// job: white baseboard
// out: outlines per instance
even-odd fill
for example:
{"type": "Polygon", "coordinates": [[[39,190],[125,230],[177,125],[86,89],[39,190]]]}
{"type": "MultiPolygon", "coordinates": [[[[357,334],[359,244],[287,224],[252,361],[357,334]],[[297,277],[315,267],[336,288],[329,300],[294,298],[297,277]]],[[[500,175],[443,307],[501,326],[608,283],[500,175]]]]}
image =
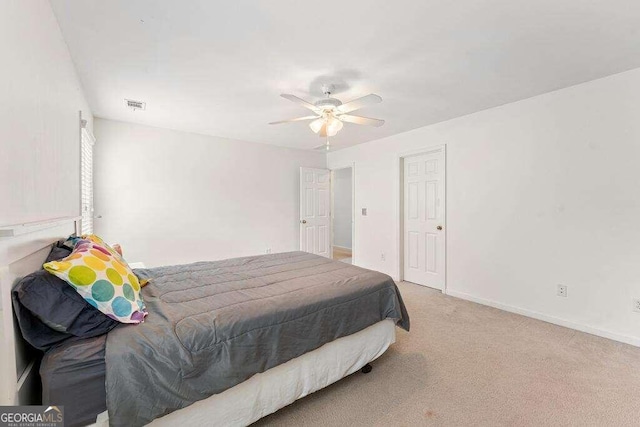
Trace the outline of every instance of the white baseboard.
{"type": "Polygon", "coordinates": [[[331,246],[334,248],[336,248],[340,250],[348,251],[352,251],[352,248],[340,246],[335,244],[331,246]]]}
{"type": "Polygon", "coordinates": [[[617,341],[635,346],[640,348],[640,339],[626,335],[613,332],[577,323],[553,316],[530,310],[508,305],[498,302],[477,297],[466,293],[448,290],[447,295],[474,302],[480,304],[500,309],[509,312],[522,315],[554,324],[583,332],[617,341]]]}

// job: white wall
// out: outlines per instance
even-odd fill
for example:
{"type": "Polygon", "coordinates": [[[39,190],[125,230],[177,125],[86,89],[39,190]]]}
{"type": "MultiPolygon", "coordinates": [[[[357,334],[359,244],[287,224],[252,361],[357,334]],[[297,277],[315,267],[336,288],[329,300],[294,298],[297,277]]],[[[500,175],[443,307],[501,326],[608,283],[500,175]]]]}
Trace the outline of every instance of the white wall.
{"type": "Polygon", "coordinates": [[[0,1],[0,49],[3,59],[0,69],[0,201],[0,226],[80,214],[79,190],[79,111],[83,110],[83,117],[91,123],[92,119],[69,53],[54,15],[48,2],[39,0],[0,1]]]}
{"type": "Polygon", "coordinates": [[[333,186],[333,244],[345,248],[352,248],[352,168],[335,169],[333,176],[334,181],[333,186]]]}
{"type": "Polygon", "coordinates": [[[632,298],[640,298],[640,69],[627,72],[328,154],[328,166],[356,162],[356,211],[367,206],[369,216],[356,215],[357,264],[396,276],[399,272],[397,257],[397,153],[442,144],[447,144],[447,293],[498,306],[640,345],[640,313],[632,312],[632,298]],[[568,285],[568,298],[556,297],[556,284],[568,285]],[[381,253],[386,253],[386,262],[381,261],[381,253]]]}
{"type": "Polygon", "coordinates": [[[274,253],[299,249],[299,170],[301,166],[322,168],[326,166],[325,154],[319,152],[290,149],[168,130],[108,120],[95,119],[95,172],[96,214],[103,217],[95,220],[95,231],[109,241],[122,243],[127,261],[141,261],[153,266],[262,254],[270,247],[274,253]]]}

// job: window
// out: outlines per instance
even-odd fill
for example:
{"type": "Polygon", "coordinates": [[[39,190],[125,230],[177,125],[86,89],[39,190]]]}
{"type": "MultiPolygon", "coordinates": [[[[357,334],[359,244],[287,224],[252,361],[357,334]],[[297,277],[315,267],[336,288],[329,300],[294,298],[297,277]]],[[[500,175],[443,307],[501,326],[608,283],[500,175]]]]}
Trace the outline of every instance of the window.
{"type": "Polygon", "coordinates": [[[95,142],[95,138],[91,134],[86,128],[86,122],[83,121],[81,144],[81,212],[82,217],[81,222],[81,234],[88,234],[93,233],[93,219],[94,213],[93,196],[93,146],[95,142]]]}

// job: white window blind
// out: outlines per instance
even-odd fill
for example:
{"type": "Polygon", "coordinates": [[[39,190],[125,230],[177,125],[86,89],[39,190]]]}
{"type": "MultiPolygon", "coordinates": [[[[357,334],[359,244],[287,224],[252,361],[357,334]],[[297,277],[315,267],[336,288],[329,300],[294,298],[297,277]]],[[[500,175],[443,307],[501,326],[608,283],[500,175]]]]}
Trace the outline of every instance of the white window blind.
{"type": "Polygon", "coordinates": [[[93,193],[93,146],[95,142],[95,138],[87,130],[83,128],[81,142],[81,213],[82,217],[81,222],[81,234],[88,234],[93,233],[94,200],[93,193]]]}

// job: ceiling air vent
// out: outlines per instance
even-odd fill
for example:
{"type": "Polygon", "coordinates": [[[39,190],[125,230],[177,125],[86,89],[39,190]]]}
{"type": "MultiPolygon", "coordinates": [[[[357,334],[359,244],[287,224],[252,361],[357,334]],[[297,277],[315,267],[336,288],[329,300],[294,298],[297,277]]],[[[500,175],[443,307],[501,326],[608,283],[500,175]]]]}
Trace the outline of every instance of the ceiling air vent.
{"type": "Polygon", "coordinates": [[[126,106],[130,108],[135,111],[136,110],[145,110],[146,108],[146,103],[144,102],[126,99],[125,100],[126,106]]]}

